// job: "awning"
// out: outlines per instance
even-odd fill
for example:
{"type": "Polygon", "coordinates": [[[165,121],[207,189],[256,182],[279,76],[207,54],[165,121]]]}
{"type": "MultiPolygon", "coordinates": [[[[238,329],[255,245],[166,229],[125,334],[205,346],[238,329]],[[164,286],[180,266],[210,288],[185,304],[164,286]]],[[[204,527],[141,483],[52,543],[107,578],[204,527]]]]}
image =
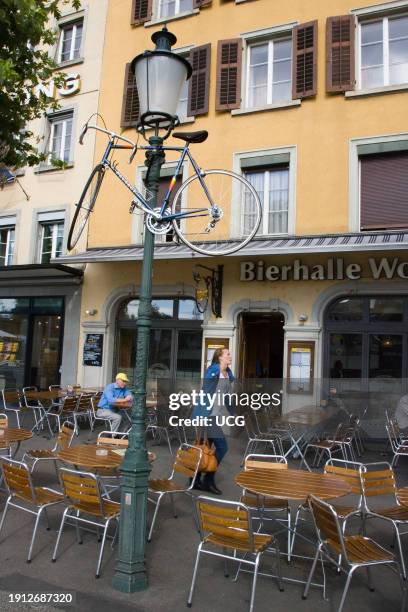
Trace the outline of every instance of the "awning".
{"type": "Polygon", "coordinates": [[[81,284],[84,270],[57,263],[59,264],[40,264],[22,265],[0,266],[0,283],[15,284],[43,284],[51,282],[62,284],[81,284]]]}
{"type": "MultiPolygon", "coordinates": [[[[408,231],[399,232],[373,232],[284,237],[265,239],[254,239],[245,247],[228,257],[246,257],[293,254],[309,254],[378,251],[399,250],[408,250],[408,231]]],[[[143,246],[134,246],[95,248],[89,249],[85,252],[58,258],[58,262],[68,264],[125,261],[139,261],[143,259],[143,246]]],[[[185,245],[172,243],[157,243],[155,247],[155,259],[191,259],[203,258],[203,256],[193,251],[185,245]]]]}

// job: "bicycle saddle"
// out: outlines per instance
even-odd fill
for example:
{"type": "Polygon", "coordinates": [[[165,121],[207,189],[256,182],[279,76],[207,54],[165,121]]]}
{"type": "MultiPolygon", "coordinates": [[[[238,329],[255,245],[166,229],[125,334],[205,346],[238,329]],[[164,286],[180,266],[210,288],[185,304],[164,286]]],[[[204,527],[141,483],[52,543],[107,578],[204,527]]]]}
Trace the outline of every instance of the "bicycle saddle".
{"type": "Polygon", "coordinates": [[[201,143],[205,141],[208,137],[208,133],[205,129],[201,131],[189,132],[174,132],[173,137],[183,140],[189,143],[201,143]]]}

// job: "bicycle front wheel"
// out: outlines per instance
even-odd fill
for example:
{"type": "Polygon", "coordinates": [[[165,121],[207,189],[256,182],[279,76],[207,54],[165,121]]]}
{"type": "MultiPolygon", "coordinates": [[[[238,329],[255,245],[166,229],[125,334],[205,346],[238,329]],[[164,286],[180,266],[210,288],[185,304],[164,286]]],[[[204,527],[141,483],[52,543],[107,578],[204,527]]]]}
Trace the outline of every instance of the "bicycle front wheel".
{"type": "Polygon", "coordinates": [[[90,215],[94,208],[105,173],[105,168],[102,164],[98,164],[93,170],[84,188],[76,207],[74,215],[70,228],[68,236],[67,245],[68,250],[72,250],[78,242],[80,237],[82,234],[90,215]]]}
{"type": "Polygon", "coordinates": [[[261,220],[261,205],[259,197],[253,186],[241,176],[230,171],[224,170],[207,170],[200,176],[194,175],[183,183],[176,194],[172,206],[172,214],[180,214],[179,218],[173,220],[173,227],[179,239],[193,250],[201,254],[209,256],[219,256],[231,254],[243,248],[255,235],[258,230],[261,220]]]}

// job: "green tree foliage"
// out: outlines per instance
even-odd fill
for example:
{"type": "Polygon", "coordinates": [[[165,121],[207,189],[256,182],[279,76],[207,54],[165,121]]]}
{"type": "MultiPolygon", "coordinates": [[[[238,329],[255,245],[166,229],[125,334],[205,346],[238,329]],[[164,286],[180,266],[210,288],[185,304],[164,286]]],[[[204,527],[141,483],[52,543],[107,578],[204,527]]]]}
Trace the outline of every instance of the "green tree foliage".
{"type": "Polygon", "coordinates": [[[0,166],[17,167],[36,165],[46,157],[38,149],[39,142],[29,130],[29,121],[42,116],[45,111],[58,108],[58,104],[53,98],[49,98],[42,94],[38,97],[34,93],[35,86],[48,80],[53,77],[57,86],[63,82],[64,77],[63,73],[53,74],[56,67],[54,60],[48,53],[57,40],[58,32],[50,26],[51,20],[60,18],[60,12],[64,5],[69,4],[75,9],[80,8],[80,0],[0,0],[0,166]]]}

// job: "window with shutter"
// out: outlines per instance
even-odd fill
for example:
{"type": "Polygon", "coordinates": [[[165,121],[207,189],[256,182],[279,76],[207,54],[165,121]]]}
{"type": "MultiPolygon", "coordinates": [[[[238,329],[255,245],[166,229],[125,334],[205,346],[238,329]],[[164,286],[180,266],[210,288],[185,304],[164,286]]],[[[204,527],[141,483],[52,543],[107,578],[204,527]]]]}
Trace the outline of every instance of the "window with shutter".
{"type": "Polygon", "coordinates": [[[295,27],[293,31],[293,58],[292,95],[293,99],[305,98],[316,95],[317,91],[317,21],[312,21],[295,27]]]}
{"type": "Polygon", "coordinates": [[[216,110],[227,110],[239,108],[241,101],[241,74],[242,52],[242,42],[240,38],[236,39],[222,40],[218,42],[217,57],[217,75],[216,98],[216,110]]]}
{"type": "Polygon", "coordinates": [[[408,151],[399,151],[399,152],[360,156],[360,220],[361,230],[399,228],[408,228],[408,151]]]}
{"type": "Polygon", "coordinates": [[[194,0],[194,8],[201,8],[201,7],[210,5],[212,2],[212,0],[194,0]]]}
{"type": "Polygon", "coordinates": [[[131,63],[126,64],[124,88],[121,119],[121,127],[132,127],[136,125],[139,119],[140,114],[138,92],[137,93],[136,80],[134,74],[131,69],[131,63]]]}
{"type": "Polygon", "coordinates": [[[189,60],[192,66],[193,70],[192,74],[189,80],[189,91],[188,116],[194,116],[204,114],[208,112],[209,102],[209,85],[210,73],[211,45],[207,44],[191,50],[189,60]]]}
{"type": "Polygon", "coordinates": [[[355,69],[354,71],[355,61],[354,41],[355,37],[355,25],[354,16],[350,15],[329,17],[326,23],[326,91],[331,93],[348,91],[354,89],[355,69]]]}
{"type": "Polygon", "coordinates": [[[153,0],[133,0],[132,2],[131,25],[137,25],[142,24],[148,21],[152,18],[152,4],[153,0]]]}

